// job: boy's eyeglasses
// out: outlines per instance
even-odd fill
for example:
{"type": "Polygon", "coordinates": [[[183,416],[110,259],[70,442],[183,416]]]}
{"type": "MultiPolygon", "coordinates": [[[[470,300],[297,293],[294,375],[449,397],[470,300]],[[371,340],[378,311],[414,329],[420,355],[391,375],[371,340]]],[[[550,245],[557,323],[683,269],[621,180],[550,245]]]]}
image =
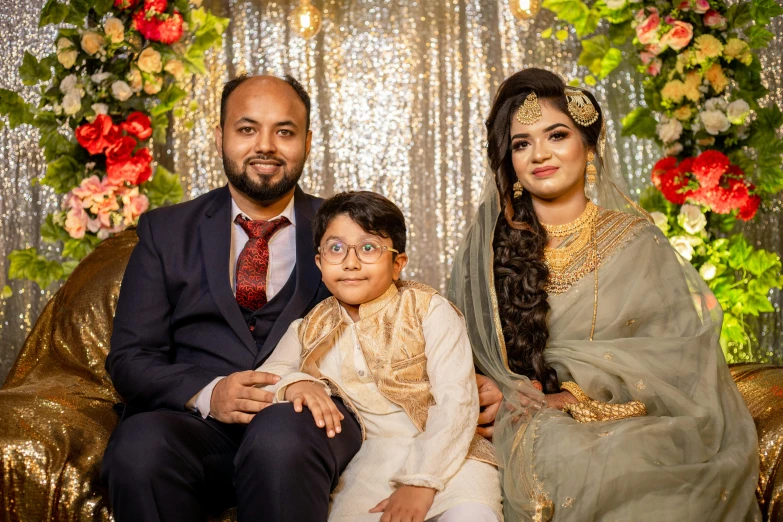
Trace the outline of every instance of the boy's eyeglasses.
{"type": "Polygon", "coordinates": [[[366,241],[356,245],[348,245],[341,241],[331,240],[326,242],[323,246],[319,247],[318,251],[324,261],[330,264],[341,264],[346,258],[352,248],[360,262],[369,264],[378,262],[385,251],[400,253],[393,248],[371,241],[366,241]]]}

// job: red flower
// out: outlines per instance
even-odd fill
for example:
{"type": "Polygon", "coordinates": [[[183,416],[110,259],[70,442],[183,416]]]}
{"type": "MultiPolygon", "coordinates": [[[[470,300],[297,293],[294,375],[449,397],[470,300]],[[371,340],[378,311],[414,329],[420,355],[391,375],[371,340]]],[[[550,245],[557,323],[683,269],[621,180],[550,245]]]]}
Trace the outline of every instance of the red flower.
{"type": "Polygon", "coordinates": [[[677,161],[676,157],[672,156],[668,156],[658,161],[654,166],[652,174],[652,179],[654,186],[660,190],[661,186],[660,178],[669,171],[676,167],[677,161]]]}
{"type": "Polygon", "coordinates": [[[678,165],[677,170],[684,174],[688,174],[693,172],[694,158],[689,157],[685,159],[678,165]]]}
{"type": "Polygon", "coordinates": [[[139,10],[134,14],[133,19],[136,29],[141,35],[149,40],[155,41],[159,41],[160,37],[159,29],[160,23],[155,17],[146,18],[146,12],[143,10],[139,10]]]}
{"type": "Polygon", "coordinates": [[[682,205],[692,193],[684,188],[688,185],[688,176],[678,169],[673,169],[660,176],[660,190],[666,199],[675,204],[682,205]]]}
{"type": "Polygon", "coordinates": [[[708,150],[699,155],[693,162],[693,172],[702,187],[711,188],[718,185],[723,174],[726,173],[730,166],[730,162],[727,156],[715,150],[708,150]]]}
{"type": "Polygon", "coordinates": [[[141,141],[148,139],[152,135],[151,122],[150,118],[142,112],[137,111],[130,114],[126,120],[126,121],[121,124],[122,129],[126,131],[127,133],[137,137],[141,141]]]}
{"type": "Polygon", "coordinates": [[[126,160],[130,158],[133,151],[137,144],[136,140],[133,138],[128,136],[124,136],[111,145],[106,151],[106,156],[107,170],[111,164],[112,165],[126,160]]]}
{"type": "Polygon", "coordinates": [[[117,183],[127,182],[133,185],[138,185],[148,180],[151,176],[152,170],[150,165],[152,158],[147,148],[142,148],[132,156],[111,165],[107,162],[107,176],[112,182],[117,183]]]}
{"type": "Polygon", "coordinates": [[[78,143],[87,150],[92,155],[100,154],[120,137],[120,130],[118,126],[114,125],[110,116],[100,113],[92,123],[80,125],[75,132],[78,143]]]}
{"type": "Polygon", "coordinates": [[[738,218],[744,221],[748,221],[754,217],[757,211],[761,201],[761,197],[754,195],[749,197],[746,203],[741,207],[739,211],[738,218]]]}
{"type": "Polygon", "coordinates": [[[114,0],[114,6],[123,9],[130,9],[134,7],[135,7],[139,0],[114,0]]]}
{"type": "Polygon", "coordinates": [[[144,0],[144,10],[147,11],[153,10],[157,13],[164,13],[168,6],[167,0],[144,0]]]}
{"type": "Polygon", "coordinates": [[[714,187],[708,188],[703,187],[694,192],[691,197],[695,201],[710,208],[711,211],[720,214],[728,214],[735,208],[733,204],[733,196],[732,191],[719,185],[714,187]]]}
{"type": "Polygon", "coordinates": [[[170,45],[180,40],[183,33],[183,18],[179,12],[175,11],[169,18],[160,24],[158,28],[159,32],[159,42],[170,45]]]}

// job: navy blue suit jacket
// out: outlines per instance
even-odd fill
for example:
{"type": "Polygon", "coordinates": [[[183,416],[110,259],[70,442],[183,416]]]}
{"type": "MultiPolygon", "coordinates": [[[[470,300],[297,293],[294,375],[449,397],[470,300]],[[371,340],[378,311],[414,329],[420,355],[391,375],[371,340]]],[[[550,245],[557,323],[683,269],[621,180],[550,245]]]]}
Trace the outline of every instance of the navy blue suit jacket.
{"type": "Polygon", "coordinates": [[[255,369],[268,357],[292,321],[303,316],[318,303],[329,295],[314,260],[311,222],[322,200],[306,194],[297,186],[295,194],[296,238],[295,293],[276,320],[264,343],[259,345],[253,337],[236,301],[229,280],[229,262],[231,235],[231,197],[227,186],[212,191],[192,201],[151,211],[142,215],[137,228],[139,242],[132,253],[123,279],[115,316],[110,350],[106,362],[106,368],[118,392],[126,403],[123,418],[142,411],[152,411],[162,408],[182,410],[190,399],[217,376],[255,369]]]}

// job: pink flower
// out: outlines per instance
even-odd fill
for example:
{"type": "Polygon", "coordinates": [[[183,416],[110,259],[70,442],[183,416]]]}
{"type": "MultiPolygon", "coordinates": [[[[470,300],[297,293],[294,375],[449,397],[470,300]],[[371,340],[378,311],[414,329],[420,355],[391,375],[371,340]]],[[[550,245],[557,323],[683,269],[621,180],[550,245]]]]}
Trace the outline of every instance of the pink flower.
{"type": "Polygon", "coordinates": [[[682,0],[678,7],[678,10],[685,12],[690,11],[690,1],[688,0],[682,0]]]}
{"type": "Polygon", "coordinates": [[[655,57],[657,55],[653,53],[648,51],[643,51],[640,53],[640,57],[644,65],[648,65],[655,57]]]}
{"type": "Polygon", "coordinates": [[[668,46],[675,50],[679,51],[689,44],[693,36],[693,27],[690,23],[679,21],[675,21],[671,28],[661,39],[661,45],[668,46]]]}
{"type": "Polygon", "coordinates": [[[664,21],[669,25],[673,25],[676,20],[677,22],[677,19],[675,18],[670,14],[664,18],[664,21]]]}
{"type": "Polygon", "coordinates": [[[82,239],[85,235],[88,219],[87,213],[81,208],[77,209],[72,207],[67,213],[64,228],[73,239],[82,239]]]}
{"type": "Polygon", "coordinates": [[[705,26],[721,30],[726,28],[727,22],[726,18],[716,11],[711,9],[704,14],[703,21],[705,26]]]}
{"type": "Polygon", "coordinates": [[[145,195],[139,194],[139,187],[135,187],[122,196],[124,224],[128,226],[134,225],[137,221],[139,216],[149,208],[149,200],[145,195]]]}
{"type": "Polygon", "coordinates": [[[95,175],[83,179],[79,187],[74,188],[71,192],[72,196],[78,199],[81,207],[85,208],[89,208],[92,206],[95,199],[102,199],[106,189],[99,178],[95,175]]]}
{"type": "Polygon", "coordinates": [[[658,41],[658,36],[657,32],[660,27],[661,21],[656,8],[648,8],[651,14],[646,18],[642,20],[636,28],[637,37],[640,43],[645,44],[654,43],[658,41]]]}
{"type": "Polygon", "coordinates": [[[648,52],[654,56],[658,56],[667,48],[659,42],[650,44],[645,47],[645,52],[648,52]]]}
{"type": "Polygon", "coordinates": [[[704,14],[711,8],[707,0],[695,0],[693,4],[693,11],[699,14],[704,14]]]}
{"type": "Polygon", "coordinates": [[[655,58],[649,65],[647,68],[647,74],[650,74],[652,76],[656,76],[660,73],[662,66],[662,60],[659,58],[655,58]]]}

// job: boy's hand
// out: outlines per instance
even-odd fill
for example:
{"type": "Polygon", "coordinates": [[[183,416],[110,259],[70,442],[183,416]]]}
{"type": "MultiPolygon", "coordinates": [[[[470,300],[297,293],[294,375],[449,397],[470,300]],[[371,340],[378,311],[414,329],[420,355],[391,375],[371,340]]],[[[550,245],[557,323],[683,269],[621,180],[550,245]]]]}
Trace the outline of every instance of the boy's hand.
{"type": "Polygon", "coordinates": [[[390,497],[382,501],[368,512],[373,513],[384,513],[379,522],[423,522],[427,513],[432,505],[436,491],[432,488],[403,485],[398,488],[390,497]]]}
{"type": "Polygon", "coordinates": [[[340,422],[344,417],[320,383],[312,381],[300,381],[288,386],[285,393],[285,399],[293,404],[295,411],[302,412],[302,405],[306,405],[312,414],[318,427],[325,428],[328,437],[333,438],[336,434],[341,432],[341,426],[340,422]]]}
{"type": "Polygon", "coordinates": [[[476,373],[477,384],[479,392],[479,400],[481,411],[478,420],[477,433],[491,441],[494,428],[494,421],[503,399],[502,393],[495,382],[490,378],[476,373]]]}

